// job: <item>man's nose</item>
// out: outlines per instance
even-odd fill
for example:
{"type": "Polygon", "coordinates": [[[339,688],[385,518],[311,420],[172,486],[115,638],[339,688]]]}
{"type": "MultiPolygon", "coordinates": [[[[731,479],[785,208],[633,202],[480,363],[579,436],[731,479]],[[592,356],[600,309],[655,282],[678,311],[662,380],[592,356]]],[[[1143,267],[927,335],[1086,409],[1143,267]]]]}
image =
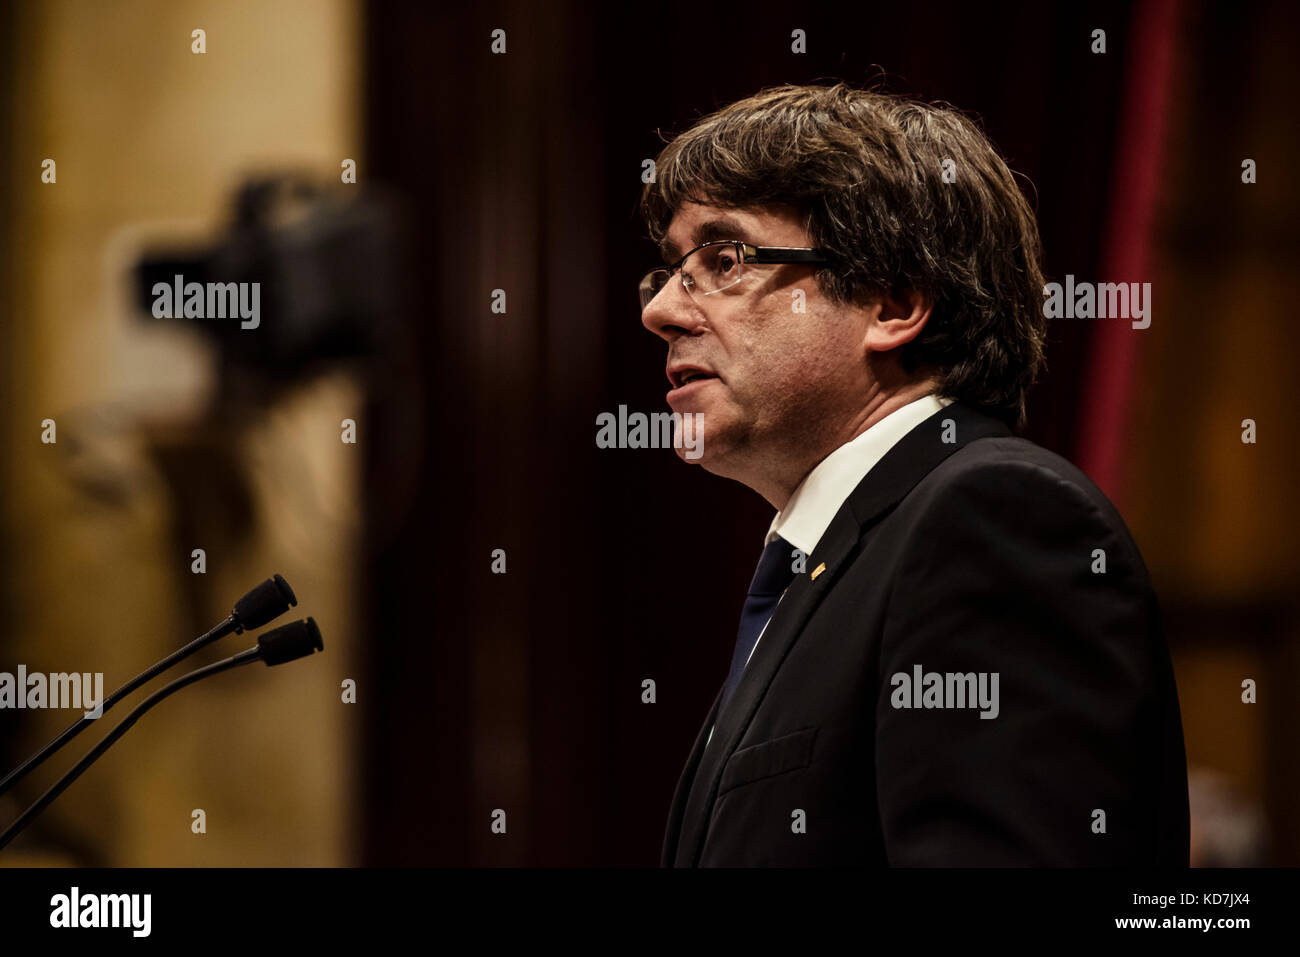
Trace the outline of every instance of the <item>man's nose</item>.
{"type": "Polygon", "coordinates": [[[694,334],[703,323],[703,318],[690,295],[675,275],[642,311],[642,322],[644,327],[670,343],[680,336],[694,334]]]}

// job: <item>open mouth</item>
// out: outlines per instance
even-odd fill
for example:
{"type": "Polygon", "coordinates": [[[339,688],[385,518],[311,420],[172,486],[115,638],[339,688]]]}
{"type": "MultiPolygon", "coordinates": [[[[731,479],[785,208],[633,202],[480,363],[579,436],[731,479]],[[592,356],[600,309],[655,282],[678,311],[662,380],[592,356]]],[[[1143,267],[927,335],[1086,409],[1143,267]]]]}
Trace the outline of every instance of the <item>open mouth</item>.
{"type": "Polygon", "coordinates": [[[684,387],[694,382],[718,378],[716,374],[697,368],[684,368],[677,370],[669,371],[669,379],[675,389],[684,387]]]}

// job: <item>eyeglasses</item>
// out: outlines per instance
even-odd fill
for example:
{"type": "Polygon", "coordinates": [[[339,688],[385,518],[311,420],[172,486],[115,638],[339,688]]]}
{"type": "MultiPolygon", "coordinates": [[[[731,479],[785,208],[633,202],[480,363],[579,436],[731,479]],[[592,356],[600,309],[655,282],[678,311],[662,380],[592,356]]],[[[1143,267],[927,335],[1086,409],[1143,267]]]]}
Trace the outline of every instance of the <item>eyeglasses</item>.
{"type": "Polygon", "coordinates": [[[684,288],[692,295],[711,295],[740,283],[746,265],[781,264],[788,263],[825,264],[829,262],[824,248],[757,246],[736,240],[720,240],[703,243],[691,250],[671,266],[653,269],[642,278],[638,289],[643,311],[669,281],[673,273],[680,269],[680,278],[684,288]]]}

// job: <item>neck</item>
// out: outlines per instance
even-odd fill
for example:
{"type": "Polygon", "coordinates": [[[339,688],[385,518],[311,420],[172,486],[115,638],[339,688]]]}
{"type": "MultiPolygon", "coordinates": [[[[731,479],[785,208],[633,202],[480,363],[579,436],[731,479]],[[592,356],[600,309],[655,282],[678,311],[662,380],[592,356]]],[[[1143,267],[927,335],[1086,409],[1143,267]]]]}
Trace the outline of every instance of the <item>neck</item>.
{"type": "Polygon", "coordinates": [[[902,407],[934,391],[937,383],[928,379],[887,394],[878,392],[869,397],[862,407],[842,419],[838,426],[817,436],[814,444],[782,456],[780,462],[768,463],[768,467],[757,469],[752,476],[736,478],[758,493],[778,511],[784,510],[793,494],[817,465],[837,449],[861,435],[874,425],[902,407]]]}

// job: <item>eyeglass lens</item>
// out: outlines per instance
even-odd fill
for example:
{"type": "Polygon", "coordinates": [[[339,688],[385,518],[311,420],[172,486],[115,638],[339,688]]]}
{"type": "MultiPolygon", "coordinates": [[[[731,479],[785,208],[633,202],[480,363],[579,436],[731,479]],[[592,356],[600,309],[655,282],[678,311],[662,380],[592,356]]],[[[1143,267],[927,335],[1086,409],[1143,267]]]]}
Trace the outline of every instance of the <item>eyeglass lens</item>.
{"type": "MultiPolygon", "coordinates": [[[[706,295],[734,285],[741,279],[743,264],[742,256],[736,244],[721,243],[702,247],[693,251],[681,265],[681,280],[686,288],[694,294],[706,295]]],[[[671,276],[665,268],[653,271],[644,278],[639,288],[643,310],[662,289],[671,276]]]]}

